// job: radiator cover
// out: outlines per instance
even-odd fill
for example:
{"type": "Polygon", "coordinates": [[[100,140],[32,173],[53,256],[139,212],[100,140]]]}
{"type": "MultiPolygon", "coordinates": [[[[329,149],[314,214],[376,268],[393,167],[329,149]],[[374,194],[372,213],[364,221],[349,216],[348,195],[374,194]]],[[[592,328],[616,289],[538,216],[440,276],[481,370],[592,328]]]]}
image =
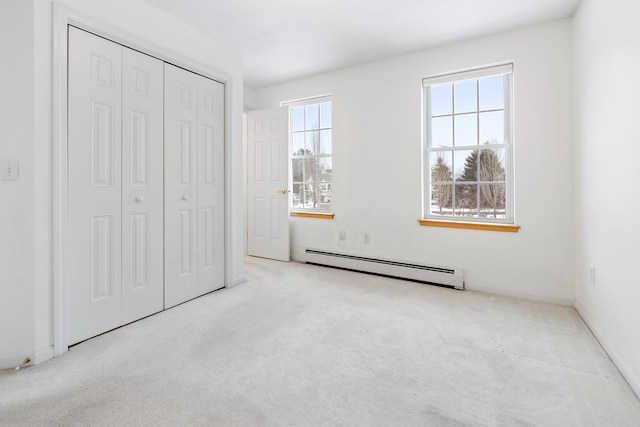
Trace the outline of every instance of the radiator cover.
{"type": "Polygon", "coordinates": [[[412,263],[401,261],[366,257],[342,253],[325,251],[307,248],[304,254],[304,262],[312,264],[324,265],[357,271],[413,280],[428,283],[449,286],[459,290],[464,290],[464,279],[463,270],[459,268],[436,266],[412,263]]]}

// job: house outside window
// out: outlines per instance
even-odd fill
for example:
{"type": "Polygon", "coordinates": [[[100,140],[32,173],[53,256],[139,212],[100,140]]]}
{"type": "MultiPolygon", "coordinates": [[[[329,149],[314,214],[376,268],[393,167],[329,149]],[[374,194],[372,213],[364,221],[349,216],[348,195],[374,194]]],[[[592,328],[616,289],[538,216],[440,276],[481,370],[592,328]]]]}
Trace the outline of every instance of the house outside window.
{"type": "Polygon", "coordinates": [[[332,107],[330,95],[324,97],[308,99],[284,104],[290,107],[291,182],[291,190],[290,205],[291,211],[328,212],[332,211],[333,196],[332,191],[333,178],[332,155],[332,107]]]}
{"type": "Polygon", "coordinates": [[[424,219],[470,222],[491,222],[509,224],[514,222],[513,208],[512,99],[512,64],[497,66],[431,77],[423,79],[424,101],[424,219]]]}

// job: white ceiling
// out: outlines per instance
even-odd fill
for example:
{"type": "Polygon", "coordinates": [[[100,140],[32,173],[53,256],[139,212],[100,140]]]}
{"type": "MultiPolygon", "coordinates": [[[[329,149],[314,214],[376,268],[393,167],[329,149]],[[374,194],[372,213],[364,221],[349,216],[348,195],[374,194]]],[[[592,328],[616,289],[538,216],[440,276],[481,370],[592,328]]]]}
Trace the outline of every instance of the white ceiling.
{"type": "Polygon", "coordinates": [[[420,50],[452,42],[572,16],[580,0],[145,0],[243,53],[245,85],[259,87],[291,79],[352,66],[420,50]]]}

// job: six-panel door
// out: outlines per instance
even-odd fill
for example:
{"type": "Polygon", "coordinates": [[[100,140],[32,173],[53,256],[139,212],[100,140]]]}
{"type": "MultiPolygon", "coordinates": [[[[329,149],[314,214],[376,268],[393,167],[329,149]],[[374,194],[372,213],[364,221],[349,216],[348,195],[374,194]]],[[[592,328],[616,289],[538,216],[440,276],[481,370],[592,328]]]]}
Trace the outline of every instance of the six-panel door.
{"type": "Polygon", "coordinates": [[[165,309],[224,286],[224,88],[222,84],[169,64],[165,64],[165,261],[165,309]]]}
{"type": "Polygon", "coordinates": [[[279,107],[271,109],[250,111],[248,115],[247,141],[248,161],[248,237],[247,242],[249,255],[285,261],[290,261],[289,198],[289,183],[288,107],[279,107]]]}
{"type": "Polygon", "coordinates": [[[121,325],[121,160],[121,109],[122,99],[121,62],[122,46],[71,27],[69,31],[68,154],[68,343],[73,344],[121,325]]]}
{"type": "Polygon", "coordinates": [[[198,215],[198,276],[197,295],[201,295],[223,287],[224,283],[224,103],[224,85],[202,76],[197,76],[197,135],[198,215]]]}
{"type": "Polygon", "coordinates": [[[164,289],[163,264],[163,75],[163,61],[123,47],[122,144],[122,325],[162,310],[164,289]]]}
{"type": "Polygon", "coordinates": [[[224,85],[70,26],[69,32],[68,221],[68,341],[70,345],[224,286],[224,85]]]}

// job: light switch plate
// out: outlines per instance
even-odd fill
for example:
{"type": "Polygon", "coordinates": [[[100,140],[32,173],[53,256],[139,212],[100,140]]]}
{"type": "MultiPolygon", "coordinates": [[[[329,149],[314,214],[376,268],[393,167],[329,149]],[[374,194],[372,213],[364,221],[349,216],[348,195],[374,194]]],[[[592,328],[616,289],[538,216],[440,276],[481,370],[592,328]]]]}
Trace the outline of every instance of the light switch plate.
{"type": "Polygon", "coordinates": [[[0,160],[0,164],[1,178],[4,181],[13,181],[18,180],[18,160],[0,160]]]}

